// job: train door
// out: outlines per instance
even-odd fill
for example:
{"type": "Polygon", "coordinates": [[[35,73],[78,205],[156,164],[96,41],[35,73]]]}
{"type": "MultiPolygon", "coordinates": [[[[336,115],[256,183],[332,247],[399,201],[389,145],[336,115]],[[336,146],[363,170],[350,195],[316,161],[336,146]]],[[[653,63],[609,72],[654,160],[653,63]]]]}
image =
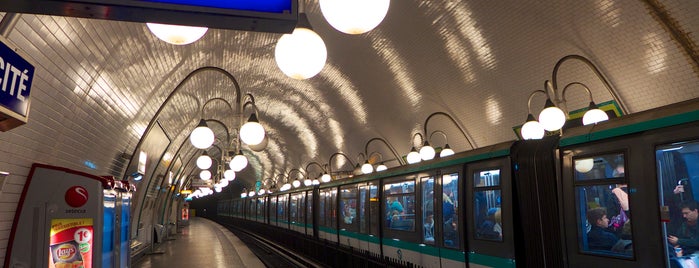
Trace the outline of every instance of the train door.
{"type": "Polygon", "coordinates": [[[659,230],[659,215],[657,189],[657,182],[654,177],[653,156],[654,150],[643,136],[626,136],[605,141],[562,148],[562,187],[563,215],[568,262],[570,267],[586,267],[602,265],[606,267],[664,267],[665,248],[659,230]]]}
{"type": "Polygon", "coordinates": [[[515,267],[514,234],[514,222],[512,210],[512,178],[509,158],[502,158],[487,161],[467,164],[465,175],[466,180],[467,226],[466,233],[468,242],[469,261],[470,265],[497,267],[515,267]]]}
{"type": "Polygon", "coordinates": [[[314,234],[314,212],[313,214],[314,209],[313,209],[315,205],[313,196],[313,190],[308,190],[310,191],[306,191],[306,204],[304,207],[306,211],[305,216],[305,230],[306,235],[312,236],[316,237],[316,234],[314,234]]]}
{"type": "Polygon", "coordinates": [[[359,209],[360,233],[368,235],[368,239],[362,243],[361,249],[366,250],[373,253],[380,254],[379,228],[380,214],[378,191],[378,181],[376,182],[370,182],[367,184],[360,185],[359,192],[359,209]]]}
{"type": "Polygon", "coordinates": [[[662,221],[661,228],[663,240],[665,244],[666,267],[696,267],[699,262],[699,227],[698,223],[699,209],[696,200],[699,200],[699,139],[691,141],[673,142],[657,146],[655,151],[656,169],[658,184],[658,190],[662,221]]]}
{"type": "Polygon", "coordinates": [[[438,174],[438,182],[440,185],[441,194],[436,199],[438,204],[442,204],[438,211],[438,218],[437,222],[440,224],[438,233],[441,237],[437,241],[440,245],[440,260],[442,267],[455,267],[464,266],[466,259],[464,248],[464,223],[466,219],[464,213],[461,212],[462,208],[462,193],[459,189],[464,189],[461,182],[459,170],[455,168],[450,170],[444,170],[438,174]]]}

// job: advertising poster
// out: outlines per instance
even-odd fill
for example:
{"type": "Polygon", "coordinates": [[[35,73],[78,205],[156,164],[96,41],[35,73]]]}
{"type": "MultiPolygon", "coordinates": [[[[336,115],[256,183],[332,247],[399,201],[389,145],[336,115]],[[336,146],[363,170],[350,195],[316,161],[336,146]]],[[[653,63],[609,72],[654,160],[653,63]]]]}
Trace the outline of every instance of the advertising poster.
{"type": "Polygon", "coordinates": [[[52,219],[50,233],[50,245],[49,268],[92,268],[93,218],[84,218],[82,219],[52,219]]]}

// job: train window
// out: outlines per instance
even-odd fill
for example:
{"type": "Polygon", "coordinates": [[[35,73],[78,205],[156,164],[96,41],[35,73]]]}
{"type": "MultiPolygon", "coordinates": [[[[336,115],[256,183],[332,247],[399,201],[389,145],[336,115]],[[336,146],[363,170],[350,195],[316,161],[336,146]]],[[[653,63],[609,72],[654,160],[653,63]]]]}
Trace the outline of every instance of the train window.
{"type": "Polygon", "coordinates": [[[434,190],[434,177],[421,177],[422,201],[422,216],[423,222],[422,243],[434,245],[435,241],[434,232],[435,227],[434,226],[435,221],[434,218],[434,205],[435,201],[434,190]]]}
{"type": "Polygon", "coordinates": [[[633,241],[630,216],[631,212],[629,205],[628,185],[628,178],[624,171],[625,158],[623,153],[618,153],[574,159],[575,192],[577,224],[579,247],[582,252],[591,254],[622,258],[633,258],[633,241]]]}
{"type": "Polygon", "coordinates": [[[415,231],[415,183],[413,180],[409,180],[384,185],[386,211],[385,210],[386,216],[387,227],[393,230],[408,231],[412,232],[415,231]]]}
{"type": "Polygon", "coordinates": [[[277,196],[272,196],[270,199],[269,212],[270,222],[272,222],[276,224],[277,220],[277,213],[276,215],[277,207],[277,196]]]}
{"type": "Polygon", "coordinates": [[[337,192],[336,188],[328,188],[326,189],[321,189],[320,194],[321,209],[320,212],[320,224],[327,227],[336,228],[337,220],[337,210],[336,203],[337,192]]]}
{"type": "Polygon", "coordinates": [[[357,185],[350,185],[341,187],[340,196],[341,220],[340,224],[341,228],[349,230],[356,231],[358,226],[357,211],[357,191],[358,193],[357,185]]]}
{"type": "Polygon", "coordinates": [[[288,210],[287,212],[288,206],[288,195],[279,195],[278,198],[277,213],[278,221],[284,223],[288,222],[288,210]]]}
{"type": "Polygon", "coordinates": [[[699,234],[696,230],[699,216],[699,206],[695,200],[699,200],[699,141],[691,141],[658,146],[655,153],[656,157],[657,176],[659,185],[659,201],[663,212],[661,216],[663,222],[662,226],[665,244],[666,254],[671,267],[696,267],[699,262],[699,234]]]}
{"type": "Polygon", "coordinates": [[[503,241],[501,201],[500,169],[474,172],[474,212],[475,226],[474,235],[476,239],[496,241],[503,241]]]}
{"type": "Polygon", "coordinates": [[[445,247],[454,248],[460,248],[460,240],[458,212],[458,198],[459,194],[458,187],[459,173],[443,174],[441,178],[442,186],[442,221],[444,225],[443,232],[443,243],[445,247]]]}
{"type": "Polygon", "coordinates": [[[624,154],[610,154],[608,155],[604,155],[592,157],[580,158],[574,160],[575,176],[575,181],[586,180],[610,179],[624,177],[624,154]]]}

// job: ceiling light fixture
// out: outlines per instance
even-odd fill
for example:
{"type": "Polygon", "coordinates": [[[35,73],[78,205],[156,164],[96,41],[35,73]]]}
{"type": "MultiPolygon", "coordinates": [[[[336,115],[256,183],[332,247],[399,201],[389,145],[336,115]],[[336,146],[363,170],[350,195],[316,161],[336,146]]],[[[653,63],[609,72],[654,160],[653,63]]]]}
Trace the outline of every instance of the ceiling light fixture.
{"type": "Polygon", "coordinates": [[[208,126],[205,120],[201,119],[197,127],[194,129],[190,135],[190,141],[195,148],[201,149],[205,149],[210,147],[213,143],[215,139],[214,133],[208,126]]]}
{"type": "Polygon", "coordinates": [[[310,23],[306,14],[303,10],[303,0],[299,1],[299,10],[297,26],[291,34],[285,34],[278,40],[275,50],[275,59],[278,66],[285,75],[292,78],[300,80],[311,78],[320,72],[323,68],[325,64],[327,56],[327,49],[321,37],[313,31],[310,23]]]}
{"type": "Polygon", "coordinates": [[[186,45],[194,42],[201,38],[207,31],[209,29],[206,27],[202,27],[188,26],[152,23],[146,23],[149,30],[157,37],[163,41],[171,44],[178,45],[186,45]]]}
{"type": "Polygon", "coordinates": [[[205,150],[197,159],[196,162],[197,167],[201,169],[209,169],[212,165],[213,162],[211,158],[205,150]]]}
{"type": "Polygon", "coordinates": [[[386,15],[390,4],[390,0],[320,0],[320,7],[323,15],[330,25],[337,30],[349,34],[361,34],[370,31],[380,24],[386,15]]]}

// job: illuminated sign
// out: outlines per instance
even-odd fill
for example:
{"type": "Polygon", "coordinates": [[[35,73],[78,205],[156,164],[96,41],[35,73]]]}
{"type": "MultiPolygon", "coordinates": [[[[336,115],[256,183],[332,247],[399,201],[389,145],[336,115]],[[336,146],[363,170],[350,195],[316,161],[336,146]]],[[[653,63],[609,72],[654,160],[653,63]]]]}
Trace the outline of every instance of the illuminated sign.
{"type": "Polygon", "coordinates": [[[0,1],[0,11],[64,16],[138,22],[149,22],[240,30],[285,33],[292,32],[298,19],[298,0],[240,0],[236,1],[224,0],[212,0],[206,1],[194,0],[53,0],[24,0],[20,1],[0,1]]]}
{"type": "Polygon", "coordinates": [[[0,131],[6,131],[23,124],[27,121],[30,99],[30,91],[34,74],[34,66],[30,63],[13,49],[7,45],[5,39],[0,38],[0,131]]]}

